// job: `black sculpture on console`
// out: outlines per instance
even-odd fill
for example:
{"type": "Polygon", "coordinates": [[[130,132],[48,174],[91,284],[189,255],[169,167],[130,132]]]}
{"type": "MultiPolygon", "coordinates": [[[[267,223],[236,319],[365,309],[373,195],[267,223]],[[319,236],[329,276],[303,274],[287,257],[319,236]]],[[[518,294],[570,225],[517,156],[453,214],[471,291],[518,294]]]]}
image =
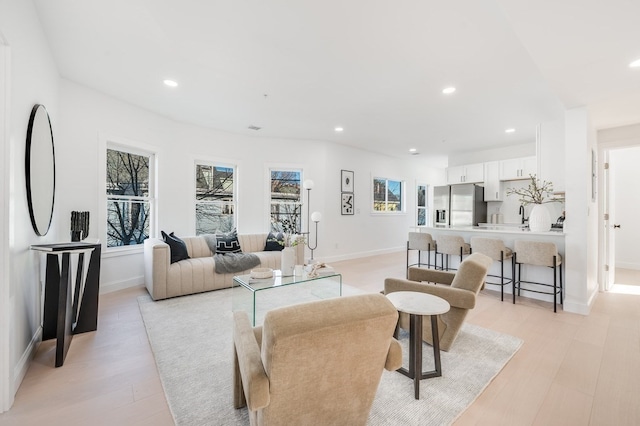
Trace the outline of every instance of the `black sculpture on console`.
{"type": "Polygon", "coordinates": [[[82,212],[76,211],[71,211],[71,241],[76,242],[81,241],[87,238],[89,230],[89,211],[82,212]]]}

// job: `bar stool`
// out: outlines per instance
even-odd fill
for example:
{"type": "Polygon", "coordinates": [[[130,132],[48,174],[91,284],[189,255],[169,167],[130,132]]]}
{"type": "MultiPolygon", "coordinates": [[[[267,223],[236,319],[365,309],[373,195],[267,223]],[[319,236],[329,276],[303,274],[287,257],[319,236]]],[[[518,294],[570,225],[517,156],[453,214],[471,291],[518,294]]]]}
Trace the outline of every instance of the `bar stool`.
{"type": "Polygon", "coordinates": [[[504,301],[504,286],[513,283],[513,267],[511,267],[512,273],[511,278],[505,279],[504,272],[504,266],[505,260],[511,259],[513,254],[511,249],[505,246],[503,241],[499,239],[486,238],[480,237],[472,237],[470,240],[471,249],[472,253],[481,253],[490,257],[495,261],[500,262],[500,275],[496,275],[488,274],[487,277],[500,278],[500,282],[495,282],[485,281],[486,284],[499,285],[501,292],[501,301],[504,301]]]}
{"type": "Polygon", "coordinates": [[[446,269],[447,271],[451,269],[456,270],[453,268],[449,268],[449,259],[450,255],[460,255],[460,262],[462,262],[464,255],[468,255],[471,253],[469,244],[465,242],[461,236],[453,235],[438,235],[437,244],[435,252],[435,266],[437,270],[437,255],[441,254],[441,269],[445,271],[444,262],[444,255],[447,255],[446,269]]]}
{"type": "MultiPolygon", "coordinates": [[[[431,251],[436,250],[436,242],[429,233],[415,232],[409,232],[407,244],[407,279],[408,277],[408,268],[411,266],[418,266],[425,265],[421,263],[421,251],[427,251],[427,262],[426,267],[431,268],[431,251]],[[418,263],[409,264],[409,250],[418,250],[418,263]]],[[[435,254],[434,256],[434,262],[435,260],[435,254]]]]}
{"type": "Polygon", "coordinates": [[[554,297],[554,312],[557,312],[557,296],[560,295],[560,304],[563,304],[562,260],[555,243],[549,242],[530,241],[516,240],[514,244],[513,263],[513,271],[514,275],[513,286],[513,302],[515,305],[516,289],[517,286],[519,296],[521,290],[543,294],[552,294],[554,297]],[[537,266],[543,266],[553,268],[553,284],[521,280],[521,268],[522,264],[537,266]],[[541,291],[529,289],[521,289],[521,283],[533,284],[541,286],[553,287],[553,291],[541,291]]]}

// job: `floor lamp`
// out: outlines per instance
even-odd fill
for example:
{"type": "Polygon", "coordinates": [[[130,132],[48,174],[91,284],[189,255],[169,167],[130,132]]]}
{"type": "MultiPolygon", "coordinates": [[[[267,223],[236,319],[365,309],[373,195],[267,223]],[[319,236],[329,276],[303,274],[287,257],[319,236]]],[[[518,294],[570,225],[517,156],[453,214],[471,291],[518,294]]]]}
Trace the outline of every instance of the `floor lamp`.
{"type": "Polygon", "coordinates": [[[315,224],[315,230],[314,243],[313,247],[311,246],[310,239],[310,232],[309,234],[308,243],[307,243],[309,248],[311,252],[311,257],[309,261],[309,265],[314,263],[313,253],[316,248],[317,248],[318,242],[317,237],[318,239],[318,223],[321,219],[322,217],[321,213],[316,211],[311,214],[311,219],[315,224]]]}

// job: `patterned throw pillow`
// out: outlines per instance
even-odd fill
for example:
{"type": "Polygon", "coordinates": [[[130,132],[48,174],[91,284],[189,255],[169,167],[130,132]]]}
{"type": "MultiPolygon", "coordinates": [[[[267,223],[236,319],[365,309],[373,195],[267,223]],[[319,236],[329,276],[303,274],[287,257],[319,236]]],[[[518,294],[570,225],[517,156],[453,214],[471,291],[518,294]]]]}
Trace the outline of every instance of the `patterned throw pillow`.
{"type": "Polygon", "coordinates": [[[183,240],[175,236],[173,232],[171,234],[167,234],[162,230],[161,232],[164,242],[168,244],[170,249],[171,257],[170,263],[174,263],[185,259],[189,259],[188,253],[186,245],[183,240]]]}
{"type": "Polygon", "coordinates": [[[216,253],[222,253],[220,254],[231,253],[238,253],[242,252],[238,238],[236,229],[234,229],[228,233],[224,233],[216,232],[216,253]]]}
{"type": "Polygon", "coordinates": [[[267,237],[265,245],[264,251],[282,251],[284,247],[284,237],[283,233],[279,233],[276,235],[272,232],[270,232],[267,237]]]}

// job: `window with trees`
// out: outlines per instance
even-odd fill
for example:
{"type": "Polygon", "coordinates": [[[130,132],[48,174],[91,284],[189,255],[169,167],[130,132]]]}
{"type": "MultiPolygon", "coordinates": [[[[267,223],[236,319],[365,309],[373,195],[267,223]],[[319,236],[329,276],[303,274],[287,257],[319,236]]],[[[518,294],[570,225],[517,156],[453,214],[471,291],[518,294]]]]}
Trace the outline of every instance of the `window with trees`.
{"type": "Polygon", "coordinates": [[[402,202],[403,196],[403,189],[404,183],[401,181],[377,177],[373,177],[373,211],[383,213],[398,212],[402,212],[404,207],[402,202]]]}
{"type": "Polygon", "coordinates": [[[301,186],[301,176],[302,172],[299,170],[280,170],[272,169],[270,172],[270,214],[271,230],[279,232],[297,233],[301,233],[301,213],[302,209],[301,186]]]}
{"type": "Polygon", "coordinates": [[[235,228],[235,167],[226,165],[207,164],[198,162],[195,166],[195,200],[196,234],[223,232],[228,232],[235,228]]]}
{"type": "Polygon", "coordinates": [[[427,204],[427,185],[421,184],[417,184],[417,216],[416,226],[426,226],[427,224],[428,211],[427,204]]]}
{"type": "Polygon", "coordinates": [[[107,234],[107,247],[117,247],[141,244],[149,235],[151,216],[153,205],[153,193],[152,182],[150,178],[153,174],[153,155],[148,153],[135,152],[119,148],[108,148],[106,158],[107,234]]]}

